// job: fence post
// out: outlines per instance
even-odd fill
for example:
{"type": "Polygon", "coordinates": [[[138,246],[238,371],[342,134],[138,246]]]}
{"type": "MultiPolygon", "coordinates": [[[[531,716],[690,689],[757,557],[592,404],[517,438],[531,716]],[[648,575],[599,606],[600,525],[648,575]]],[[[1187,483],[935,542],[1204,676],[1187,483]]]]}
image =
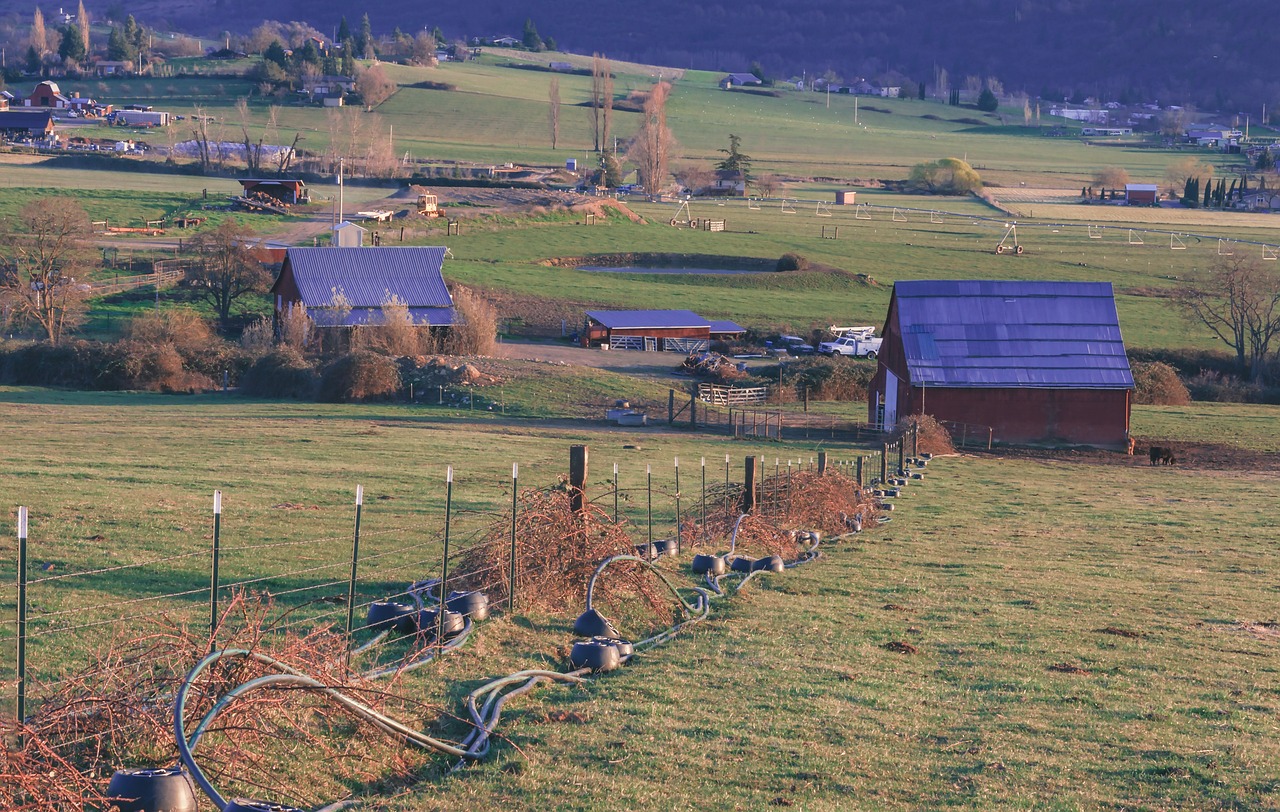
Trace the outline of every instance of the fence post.
{"type": "Polygon", "coordinates": [[[619,467],[617,462],[613,462],[613,466],[614,518],[615,525],[619,520],[619,467]]]}
{"type": "Polygon", "coordinates": [[[744,466],[744,489],[741,512],[745,514],[754,512],[756,507],[757,469],[757,458],[753,456],[746,456],[744,466]]]}
{"type": "Polygon", "coordinates": [[[919,457],[918,445],[919,433],[919,423],[917,422],[912,425],[912,457],[919,457]]]}
{"type": "Polygon", "coordinates": [[[512,515],[510,537],[510,563],[508,605],[508,611],[514,613],[515,605],[516,583],[517,532],[518,490],[518,463],[513,463],[512,470],[512,515]]]}
{"type": "Polygon", "coordinates": [[[701,522],[704,536],[706,531],[706,460],[704,455],[701,459],[701,522]]]}
{"type": "Polygon", "coordinates": [[[690,391],[690,398],[689,406],[690,410],[690,425],[691,429],[697,429],[696,402],[697,402],[696,391],[690,391]]]}
{"type": "Polygon", "coordinates": [[[730,508],[729,500],[730,484],[730,455],[726,453],[725,458],[725,505],[726,521],[728,521],[730,508]]]}
{"type": "Polygon", "coordinates": [[[674,459],[675,483],[676,531],[676,550],[678,555],[681,551],[681,543],[680,539],[681,531],[681,504],[680,481],[680,469],[678,455],[674,459]]]}
{"type": "Polygon", "coordinates": [[[588,460],[588,447],[584,445],[570,445],[569,477],[571,510],[575,514],[580,514],[584,508],[585,483],[587,478],[588,460]]]}
{"type": "Polygon", "coordinates": [[[988,426],[988,443],[987,450],[991,450],[993,442],[993,428],[988,426]]]}
{"type": "Polygon", "coordinates": [[[889,447],[888,443],[883,443],[881,452],[880,481],[883,486],[887,482],[888,478],[888,457],[889,447]]]}
{"type": "Polygon", "coordinates": [[[859,456],[856,461],[856,477],[857,487],[861,490],[864,485],[864,466],[865,456],[859,456]]]}
{"type": "Polygon", "coordinates": [[[25,719],[26,701],[26,654],[27,632],[27,552],[28,530],[28,511],[24,505],[18,508],[18,563],[17,584],[18,588],[17,605],[17,676],[16,711],[18,724],[23,724],[25,719]]]}
{"type": "Polygon", "coordinates": [[[355,516],[351,568],[347,601],[348,608],[346,624],[346,633],[348,637],[352,634],[355,603],[355,588],[356,584],[359,549],[360,528],[363,499],[363,485],[357,485],[355,496],[355,516]]]}
{"type": "Polygon", "coordinates": [[[653,532],[652,511],[652,481],[651,464],[646,464],[647,488],[647,530],[648,554],[652,555],[653,532]]]}
{"type": "Polygon", "coordinates": [[[899,476],[902,476],[905,472],[905,438],[899,438],[897,443],[898,449],[898,460],[897,471],[899,476]]]}
{"type": "Polygon", "coordinates": [[[211,609],[210,630],[211,645],[217,629],[219,613],[218,607],[220,549],[220,529],[222,509],[222,495],[220,490],[215,490],[213,501],[214,522],[211,571],[211,590],[210,605],[211,609]]]}
{"type": "Polygon", "coordinates": [[[817,458],[817,471],[819,476],[825,475],[827,467],[827,453],[824,451],[819,451],[817,458]]]}
{"type": "Polygon", "coordinates": [[[453,485],[453,470],[451,465],[447,467],[446,507],[442,562],[442,572],[440,584],[440,598],[436,613],[437,619],[436,645],[442,647],[444,643],[444,623],[448,593],[447,588],[451,517],[451,504],[453,485]]]}
{"type": "Polygon", "coordinates": [[[675,411],[675,389],[669,389],[668,412],[668,425],[674,423],[675,411]]]}

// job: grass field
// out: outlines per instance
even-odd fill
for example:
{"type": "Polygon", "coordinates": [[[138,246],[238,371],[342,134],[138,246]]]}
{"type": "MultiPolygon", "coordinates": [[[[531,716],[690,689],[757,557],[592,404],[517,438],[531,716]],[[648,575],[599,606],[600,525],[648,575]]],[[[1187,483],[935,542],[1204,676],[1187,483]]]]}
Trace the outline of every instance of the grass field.
{"type": "MultiPolygon", "coordinates": [[[[1269,559],[1279,478],[1274,470],[1226,472],[980,456],[936,460],[899,501],[891,525],[834,547],[816,564],[761,580],[715,610],[712,620],[620,671],[580,689],[544,689],[509,706],[492,759],[456,774],[426,763],[413,790],[343,784],[321,767],[293,786],[238,789],[306,806],[372,790],[371,810],[511,807],[515,809],[837,808],[1267,808],[1280,783],[1276,728],[1280,660],[1269,559]],[[883,648],[894,640],[912,644],[910,656],[883,648]]],[[[758,447],[692,435],[576,428],[385,406],[343,406],[5,389],[0,394],[0,435],[8,452],[0,484],[11,504],[31,505],[33,577],[64,573],[185,554],[193,557],[147,569],[33,586],[34,631],[54,630],[47,613],[206,585],[209,492],[224,489],[226,580],[340,565],[349,550],[353,487],[364,483],[367,568],[361,590],[391,589],[428,564],[441,527],[444,466],[456,467],[455,506],[463,529],[509,498],[510,463],[521,462],[521,485],[547,485],[562,471],[569,442],[590,443],[593,494],[605,494],[613,460],[633,498],[651,464],[660,491],[673,491],[671,459],[717,461],[750,453],[808,455],[812,448],[758,447]],[[59,427],[32,443],[32,425],[59,427]]],[[[488,622],[460,655],[397,682],[394,692],[452,714],[465,690],[520,667],[558,667],[572,617],[532,616],[488,622]]],[[[1193,436],[1272,448],[1274,435],[1262,407],[1199,406],[1136,409],[1135,433],[1175,438],[1193,436]]],[[[79,661],[102,633],[83,629],[36,637],[31,662],[46,676],[79,661]]],[[[12,513],[3,531],[2,615],[12,616],[12,513]]],[[[316,572],[262,583],[278,592],[345,577],[316,572]]],[[[169,608],[199,624],[202,598],[194,594],[169,608]]],[[[643,505],[623,504],[643,539],[643,505]]],[[[463,731],[447,719],[432,729],[453,736],[463,731]]]]}

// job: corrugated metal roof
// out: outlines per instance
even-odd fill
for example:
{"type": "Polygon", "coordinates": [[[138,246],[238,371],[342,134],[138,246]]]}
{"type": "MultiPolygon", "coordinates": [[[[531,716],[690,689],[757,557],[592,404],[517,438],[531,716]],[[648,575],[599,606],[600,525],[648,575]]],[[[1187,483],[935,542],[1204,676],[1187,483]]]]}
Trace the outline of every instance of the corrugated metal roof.
{"type": "Polygon", "coordinates": [[[1133,381],[1120,330],[1111,283],[970,281],[916,281],[896,283],[894,292],[902,338],[912,385],[947,387],[1132,388],[1133,381]]]}
{"type": "Polygon", "coordinates": [[[657,310],[605,311],[587,311],[585,315],[609,329],[678,328],[709,328],[711,323],[689,310],[657,310]]]}
{"type": "Polygon", "coordinates": [[[309,308],[326,307],[332,303],[335,290],[341,291],[352,308],[379,308],[392,293],[411,307],[452,308],[453,302],[442,277],[442,266],[446,249],[442,247],[387,247],[327,248],[288,248],[287,258],[303,302],[309,308]]]}
{"type": "Polygon", "coordinates": [[[746,333],[745,328],[729,320],[710,320],[710,332],[714,334],[731,333],[746,333]]]}

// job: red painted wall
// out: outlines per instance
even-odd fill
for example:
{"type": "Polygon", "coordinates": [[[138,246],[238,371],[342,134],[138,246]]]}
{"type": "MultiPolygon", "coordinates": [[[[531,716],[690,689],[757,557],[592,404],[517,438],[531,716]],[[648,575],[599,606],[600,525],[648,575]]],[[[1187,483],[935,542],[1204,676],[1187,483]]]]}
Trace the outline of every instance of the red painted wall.
{"type": "Polygon", "coordinates": [[[1039,442],[1057,442],[1106,446],[1123,446],[1128,436],[1130,407],[1128,390],[1047,389],[1025,388],[991,389],[930,388],[923,390],[912,386],[904,414],[926,413],[938,419],[992,427],[994,441],[1010,443],[1039,442]]]}

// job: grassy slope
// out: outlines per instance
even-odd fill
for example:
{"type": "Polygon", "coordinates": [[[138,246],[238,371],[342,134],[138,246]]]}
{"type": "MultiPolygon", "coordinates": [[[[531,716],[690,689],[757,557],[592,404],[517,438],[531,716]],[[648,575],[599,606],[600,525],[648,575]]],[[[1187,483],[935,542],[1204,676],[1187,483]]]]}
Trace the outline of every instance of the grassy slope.
{"type": "MultiPolygon", "coordinates": [[[[1213,475],[1187,470],[980,458],[939,459],[901,500],[892,525],[834,549],[820,563],[759,582],[717,610],[714,620],[620,672],[580,690],[546,689],[511,705],[493,761],[448,778],[431,768],[411,797],[374,803],[372,809],[492,808],[591,809],[760,808],[779,799],[813,809],[958,807],[1133,808],[1265,806],[1276,785],[1277,640],[1269,629],[1240,623],[1275,620],[1266,560],[1272,541],[1270,506],[1280,493],[1276,474],[1213,475]],[[881,649],[893,640],[909,640],[920,652],[910,657],[881,649]],[[1056,674],[1048,666],[1065,661],[1090,673],[1056,674]],[[1138,633],[1137,639],[1099,633],[1108,626],[1138,633]]],[[[225,490],[225,579],[333,565],[270,585],[277,590],[342,579],[354,483],[366,486],[364,589],[372,593],[428,571],[441,519],[443,465],[456,466],[457,541],[480,519],[466,511],[502,509],[512,461],[520,461],[522,485],[547,485],[562,468],[567,443],[585,440],[592,446],[593,492],[603,493],[612,460],[622,462],[624,490],[641,487],[648,462],[659,490],[671,491],[670,457],[710,457],[714,477],[722,454],[812,452],[689,436],[626,432],[586,436],[582,432],[385,406],[339,406],[5,389],[0,430],[11,455],[0,484],[12,503],[33,506],[33,563],[55,562],[57,573],[191,552],[194,557],[149,571],[33,587],[36,633],[48,632],[47,611],[202,586],[210,490],[225,490]],[[246,555],[233,548],[263,543],[306,542],[246,555]],[[38,443],[27,442],[32,424],[60,427],[38,443]],[[316,509],[273,509],[286,501],[316,509]]],[[[462,656],[418,673],[395,690],[450,710],[479,680],[530,665],[553,665],[568,636],[569,617],[535,617],[484,627],[462,656]]],[[[1257,407],[1139,408],[1134,429],[1145,436],[1233,435],[1241,444],[1275,444],[1257,407]]],[[[46,675],[95,644],[100,630],[36,638],[32,665],[46,675]]],[[[319,803],[343,792],[318,769],[291,797],[319,803]]],[[[643,501],[624,504],[643,535],[643,501]]],[[[11,540],[6,556],[0,583],[13,584],[11,540]]],[[[198,594],[176,616],[202,617],[198,594]]],[[[3,587],[3,616],[11,616],[13,591],[3,587]]]]}

